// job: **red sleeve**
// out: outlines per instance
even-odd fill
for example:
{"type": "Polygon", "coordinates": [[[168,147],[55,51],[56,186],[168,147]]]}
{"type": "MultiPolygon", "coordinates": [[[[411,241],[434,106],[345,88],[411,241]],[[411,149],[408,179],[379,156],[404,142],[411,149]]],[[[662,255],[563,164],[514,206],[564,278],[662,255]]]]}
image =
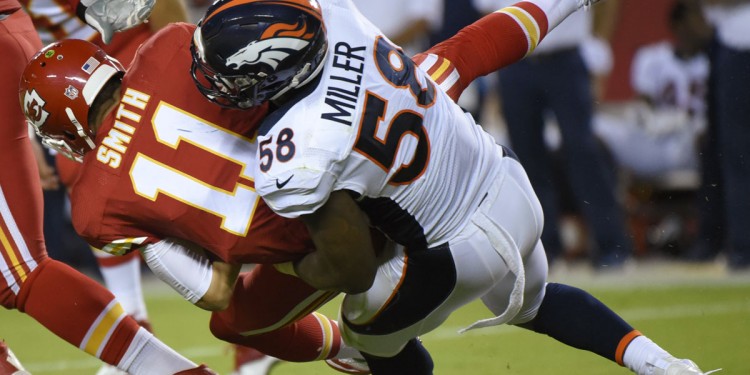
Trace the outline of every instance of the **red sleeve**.
{"type": "Polygon", "coordinates": [[[55,155],[55,159],[58,175],[63,185],[69,188],[71,188],[80,175],[81,169],[81,163],[71,160],[64,156],[60,153],[55,155]]]}
{"type": "Polygon", "coordinates": [[[414,57],[414,61],[432,77],[450,97],[456,100],[467,86],[475,79],[518,61],[530,53],[548,32],[548,21],[545,12],[539,7],[531,2],[523,1],[488,15],[464,28],[451,38],[414,57]]]}

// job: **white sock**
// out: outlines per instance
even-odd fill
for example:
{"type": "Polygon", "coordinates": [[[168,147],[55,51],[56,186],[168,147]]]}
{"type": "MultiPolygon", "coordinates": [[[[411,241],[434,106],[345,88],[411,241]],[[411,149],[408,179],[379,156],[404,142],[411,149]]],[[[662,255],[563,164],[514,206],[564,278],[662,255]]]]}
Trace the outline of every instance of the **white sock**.
{"type": "Polygon", "coordinates": [[[542,9],[546,15],[548,20],[548,30],[551,30],[561,23],[563,20],[578,9],[578,0],[564,0],[560,1],[538,0],[529,0],[542,9]]]}
{"type": "Polygon", "coordinates": [[[118,368],[123,369],[131,375],[151,375],[174,374],[181,371],[197,367],[196,364],[181,355],[163,343],[143,328],[140,328],[121,360],[118,364],[118,368]]]}
{"type": "MultiPolygon", "coordinates": [[[[130,315],[138,321],[146,320],[148,316],[143,295],[141,280],[141,262],[140,257],[135,257],[124,263],[116,266],[100,267],[100,270],[107,288],[112,292],[123,307],[126,313],[130,315]]],[[[98,253],[97,256],[102,256],[98,253]]]]}
{"type": "Polygon", "coordinates": [[[651,340],[644,336],[639,336],[632,340],[625,350],[623,357],[623,362],[626,367],[635,373],[641,375],[650,375],[653,366],[649,366],[672,357],[670,354],[656,344],[651,340]]]}
{"type": "Polygon", "coordinates": [[[335,356],[335,358],[344,359],[352,358],[365,360],[364,358],[359,350],[346,344],[342,339],[341,341],[340,348],[339,352],[335,356]]]}
{"type": "MultiPolygon", "coordinates": [[[[360,359],[364,360],[364,358],[359,350],[349,345],[344,342],[343,337],[340,336],[340,348],[338,352],[335,356],[335,358],[344,359],[353,358],[360,359]]],[[[338,328],[339,322],[331,320],[338,328]]]]}

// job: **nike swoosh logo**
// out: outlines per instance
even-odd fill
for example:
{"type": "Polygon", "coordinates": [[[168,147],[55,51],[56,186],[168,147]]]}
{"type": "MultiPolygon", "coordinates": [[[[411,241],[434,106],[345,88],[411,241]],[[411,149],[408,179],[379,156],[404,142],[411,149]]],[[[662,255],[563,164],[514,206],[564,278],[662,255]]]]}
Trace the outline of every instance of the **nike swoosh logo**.
{"type": "Polygon", "coordinates": [[[276,186],[278,189],[282,189],[293,177],[295,175],[291,175],[291,176],[282,182],[280,182],[277,178],[276,181],[276,186]]]}

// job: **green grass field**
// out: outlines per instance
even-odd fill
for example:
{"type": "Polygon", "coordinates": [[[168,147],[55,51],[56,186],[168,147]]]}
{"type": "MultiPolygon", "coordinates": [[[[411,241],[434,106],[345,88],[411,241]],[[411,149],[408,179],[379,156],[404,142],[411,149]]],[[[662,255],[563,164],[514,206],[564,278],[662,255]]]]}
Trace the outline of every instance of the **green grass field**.
{"type": "MultiPolygon", "coordinates": [[[[617,311],[636,328],[676,355],[693,359],[706,371],[720,367],[724,368],[723,375],[750,375],[750,275],[730,275],[722,270],[667,265],[641,266],[636,269],[613,275],[596,275],[584,269],[571,269],[553,272],[549,280],[569,283],[586,289],[617,311]]],[[[456,330],[488,315],[483,305],[474,303],[457,312],[439,329],[422,338],[434,357],[437,375],[531,374],[589,375],[612,374],[626,374],[630,372],[592,354],[567,347],[549,338],[514,327],[497,327],[482,329],[459,335],[456,330]]],[[[213,338],[207,328],[209,314],[194,307],[156,281],[146,281],[147,303],[156,334],[179,351],[197,362],[205,362],[223,375],[231,372],[231,355],[226,344],[213,338]]],[[[6,340],[32,374],[94,374],[99,365],[98,361],[52,335],[28,317],[17,312],[2,310],[0,314],[0,336],[6,340]]],[[[283,363],[274,368],[273,375],[303,374],[308,375],[337,373],[321,363],[298,364],[283,363]]],[[[336,314],[335,301],[323,310],[328,314],[336,314]]]]}

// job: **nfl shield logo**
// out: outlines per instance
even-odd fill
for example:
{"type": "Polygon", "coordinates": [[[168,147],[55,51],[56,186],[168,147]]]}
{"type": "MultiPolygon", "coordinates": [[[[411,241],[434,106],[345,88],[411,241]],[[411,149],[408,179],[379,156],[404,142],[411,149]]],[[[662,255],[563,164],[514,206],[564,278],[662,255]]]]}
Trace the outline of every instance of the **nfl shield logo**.
{"type": "Polygon", "coordinates": [[[78,96],[79,92],[76,88],[71,85],[65,90],[65,96],[72,100],[75,100],[78,96]]]}

